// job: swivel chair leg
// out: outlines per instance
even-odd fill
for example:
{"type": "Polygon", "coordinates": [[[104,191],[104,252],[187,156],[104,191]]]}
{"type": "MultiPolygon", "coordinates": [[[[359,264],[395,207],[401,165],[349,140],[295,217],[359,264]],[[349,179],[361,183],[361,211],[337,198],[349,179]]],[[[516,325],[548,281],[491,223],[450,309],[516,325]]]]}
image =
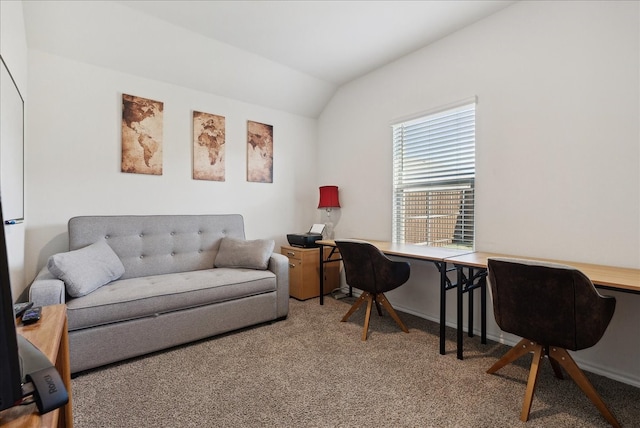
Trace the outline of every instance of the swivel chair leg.
{"type": "Polygon", "coordinates": [[[526,339],[522,339],[505,354],[490,368],[487,371],[488,374],[492,374],[500,369],[505,366],[516,360],[522,356],[534,351],[533,346],[536,344],[530,340],[526,339]]]}
{"type": "Polygon", "coordinates": [[[365,300],[367,300],[367,295],[371,294],[367,292],[363,292],[358,298],[341,320],[341,322],[346,322],[351,315],[356,311],[365,300]]]}
{"type": "Polygon", "coordinates": [[[536,344],[533,348],[534,354],[532,360],[527,384],[523,406],[521,411],[520,420],[524,422],[528,420],[532,403],[539,372],[540,364],[544,356],[544,346],[536,344]]]}
{"type": "Polygon", "coordinates": [[[362,340],[366,341],[372,306],[375,299],[374,295],[369,292],[362,292],[362,293],[341,320],[341,322],[346,322],[353,313],[367,300],[367,307],[364,322],[364,326],[362,336],[362,340]]]}
{"type": "Polygon", "coordinates": [[[367,337],[370,319],[372,306],[375,299],[375,298],[371,293],[367,293],[367,305],[365,317],[364,322],[362,337],[362,341],[366,341],[367,337]]]}
{"type": "Polygon", "coordinates": [[[608,422],[614,427],[620,427],[619,423],[590,382],[582,370],[577,365],[570,355],[565,349],[556,347],[550,347],[549,352],[549,357],[558,362],[565,370],[593,403],[608,422]]]}
{"type": "Polygon", "coordinates": [[[387,311],[402,330],[402,332],[409,333],[408,329],[399,317],[396,312],[383,293],[378,293],[375,298],[377,302],[380,302],[384,306],[387,311]]]}
{"type": "Polygon", "coordinates": [[[544,347],[528,339],[523,338],[492,366],[486,372],[491,374],[495,372],[526,354],[533,352],[534,354],[531,364],[525,395],[521,412],[520,418],[524,423],[528,420],[538,376],[540,362],[545,356],[544,347]]]}
{"type": "Polygon", "coordinates": [[[382,316],[380,305],[384,307],[404,333],[409,333],[409,331],[386,298],[383,293],[373,294],[369,292],[362,292],[362,293],[341,320],[341,322],[346,322],[351,315],[367,300],[367,305],[362,336],[362,341],[367,341],[368,330],[372,308],[375,302],[378,313],[382,316]]]}

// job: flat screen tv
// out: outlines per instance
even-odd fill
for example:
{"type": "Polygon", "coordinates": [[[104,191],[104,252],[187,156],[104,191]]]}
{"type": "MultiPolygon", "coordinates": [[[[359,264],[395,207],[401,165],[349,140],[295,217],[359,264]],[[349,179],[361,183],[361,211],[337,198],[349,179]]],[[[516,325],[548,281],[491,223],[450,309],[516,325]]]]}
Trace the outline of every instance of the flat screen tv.
{"type": "Polygon", "coordinates": [[[0,411],[13,406],[22,399],[22,377],[17,339],[15,320],[8,262],[4,219],[2,213],[2,203],[0,198],[0,380],[0,411]]]}

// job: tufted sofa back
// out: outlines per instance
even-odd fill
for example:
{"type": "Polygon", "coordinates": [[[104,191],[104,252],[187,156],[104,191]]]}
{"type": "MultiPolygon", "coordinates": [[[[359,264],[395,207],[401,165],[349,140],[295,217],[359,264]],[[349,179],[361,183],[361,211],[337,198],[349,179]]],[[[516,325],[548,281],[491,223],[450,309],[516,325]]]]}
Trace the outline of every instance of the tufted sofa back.
{"type": "Polygon", "coordinates": [[[164,215],[142,216],[84,216],[71,218],[68,223],[70,250],[76,250],[104,239],[119,257],[125,268],[125,272],[121,279],[213,268],[222,236],[245,239],[243,217],[238,214],[225,214],[223,215],[164,215]]]}

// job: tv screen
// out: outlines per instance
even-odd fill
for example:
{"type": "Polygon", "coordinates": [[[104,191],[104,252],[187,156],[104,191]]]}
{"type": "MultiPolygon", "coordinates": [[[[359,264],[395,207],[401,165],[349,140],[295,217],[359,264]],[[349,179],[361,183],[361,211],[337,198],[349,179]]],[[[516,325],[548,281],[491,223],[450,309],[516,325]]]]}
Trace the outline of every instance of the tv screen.
{"type": "Polygon", "coordinates": [[[16,332],[16,328],[10,279],[5,232],[4,218],[2,214],[2,202],[0,198],[0,380],[0,411],[10,407],[22,398],[22,377],[16,332]]]}

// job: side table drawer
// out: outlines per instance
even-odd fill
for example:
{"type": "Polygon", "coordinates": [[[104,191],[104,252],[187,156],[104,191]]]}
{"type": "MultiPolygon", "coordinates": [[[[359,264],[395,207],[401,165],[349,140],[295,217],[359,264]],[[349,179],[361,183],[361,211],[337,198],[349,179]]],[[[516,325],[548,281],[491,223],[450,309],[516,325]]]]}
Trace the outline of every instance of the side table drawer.
{"type": "Polygon", "coordinates": [[[300,260],[302,257],[302,252],[297,249],[295,249],[291,247],[281,247],[281,253],[291,259],[296,259],[300,260]]]}
{"type": "Polygon", "coordinates": [[[299,259],[289,258],[289,295],[298,299],[304,299],[303,274],[303,269],[304,269],[302,260],[299,259]]]}

